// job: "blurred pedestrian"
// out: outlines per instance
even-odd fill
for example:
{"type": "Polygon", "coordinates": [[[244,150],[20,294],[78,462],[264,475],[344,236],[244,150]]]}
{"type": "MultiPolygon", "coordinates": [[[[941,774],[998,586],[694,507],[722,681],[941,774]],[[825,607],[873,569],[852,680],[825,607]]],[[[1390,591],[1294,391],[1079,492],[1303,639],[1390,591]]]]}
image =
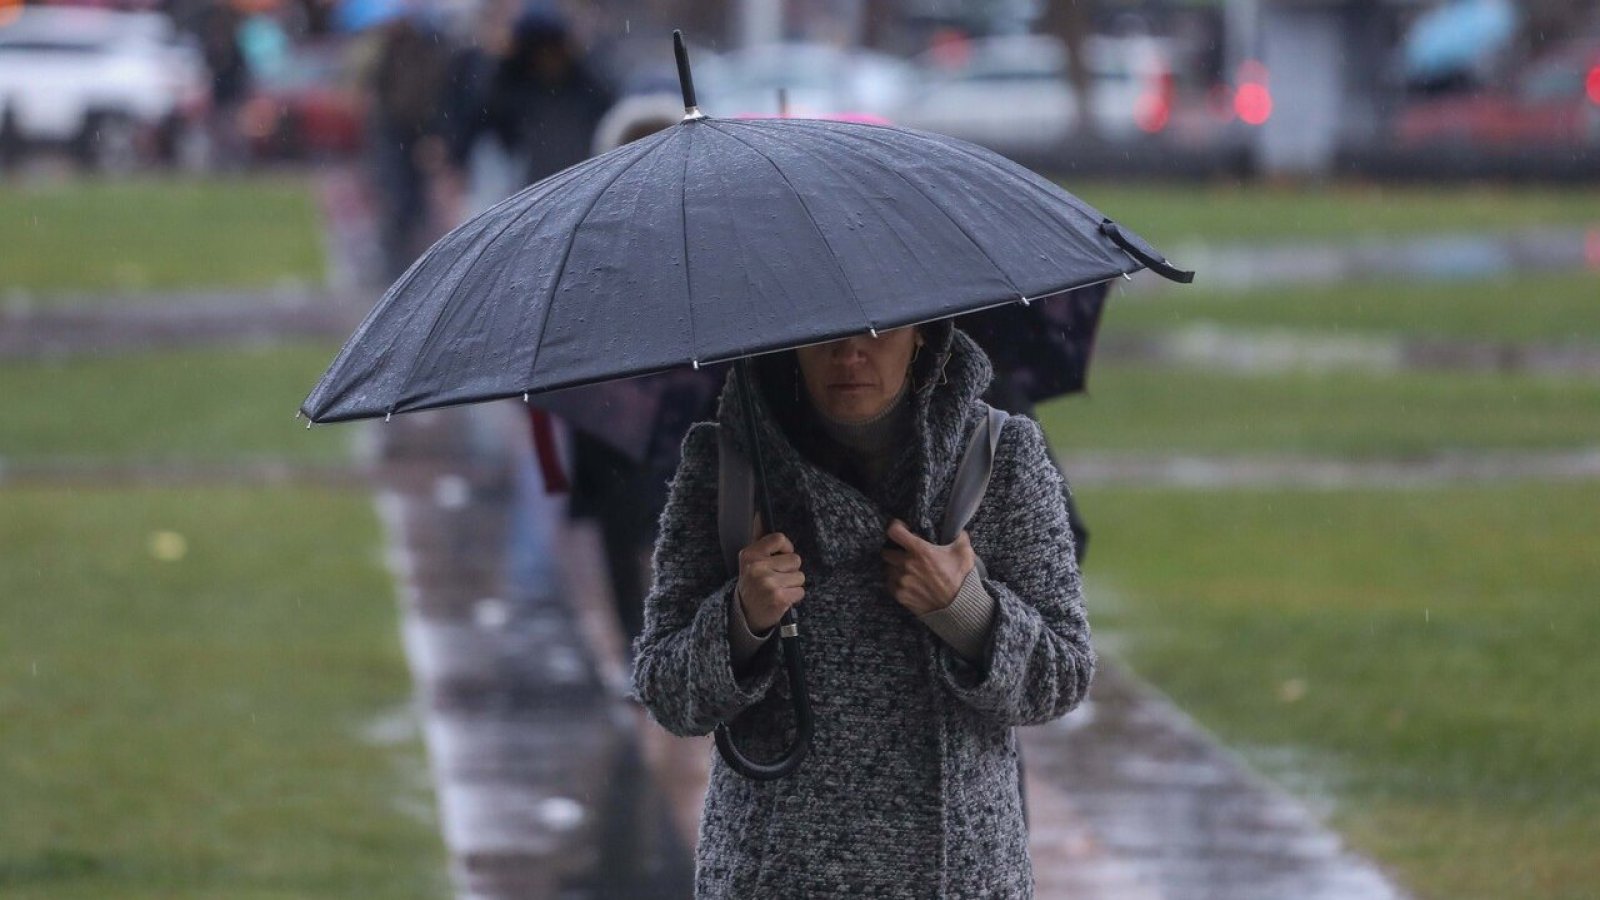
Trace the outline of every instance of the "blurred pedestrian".
{"type": "Polygon", "coordinates": [[[488,208],[524,186],[522,169],[489,130],[488,106],[492,82],[510,44],[510,24],[498,16],[486,14],[473,25],[473,35],[450,53],[446,67],[441,116],[452,180],[453,221],[458,224],[488,208]]]}
{"type": "Polygon", "coordinates": [[[250,94],[252,82],[248,61],[240,40],[241,16],[229,4],[217,4],[206,9],[199,17],[197,30],[202,58],[211,79],[211,94],[206,129],[212,166],[223,169],[233,169],[246,162],[247,152],[240,120],[241,111],[250,94]]]}
{"type": "Polygon", "coordinates": [[[523,182],[530,184],[589,158],[596,126],[614,101],[610,90],[591,73],[572,43],[566,22],[554,13],[536,9],[523,14],[514,25],[510,47],[493,76],[487,99],[488,126],[523,169],[523,182]]]}
{"type": "MultiPolygon", "coordinates": [[[[609,147],[596,147],[596,130],[614,102],[610,90],[590,71],[572,42],[567,23],[552,12],[535,10],[524,13],[514,24],[509,48],[490,80],[485,104],[484,125],[521,169],[524,183],[533,183],[580,162],[609,147]]],[[[647,585],[646,558],[654,533],[655,518],[664,502],[664,474],[627,456],[604,441],[581,431],[571,432],[570,514],[576,518],[593,518],[600,528],[607,572],[620,624],[629,643],[642,629],[642,608],[647,585]]],[[[531,408],[529,422],[542,471],[554,471],[547,413],[531,408]]]]}
{"type": "Polygon", "coordinates": [[[771,759],[788,746],[794,719],[774,631],[784,611],[801,604],[815,732],[805,764],[783,780],[747,780],[715,756],[696,851],[696,896],[704,898],[791,897],[1026,897],[1034,889],[1012,728],[1058,718],[1084,699],[1095,665],[1060,480],[1036,422],[1014,415],[1001,428],[987,491],[967,527],[949,545],[932,542],[965,445],[988,411],[978,400],[990,383],[991,365],[976,343],[945,321],[763,356],[755,360],[754,427],[764,455],[776,531],[752,531],[731,572],[720,538],[719,441],[730,441],[749,458],[742,379],[728,380],[717,423],[691,429],[661,525],[644,633],[636,645],[635,690],[655,718],[673,734],[700,736],[723,724],[756,759],[771,759]]]}
{"type": "Polygon", "coordinates": [[[403,15],[381,25],[377,55],[368,83],[371,98],[368,148],[369,168],[381,207],[381,242],[389,278],[398,277],[422,250],[432,222],[428,179],[444,166],[446,150],[441,134],[439,106],[443,90],[447,51],[438,32],[415,18],[403,15]]]}
{"type": "MultiPolygon", "coordinates": [[[[600,528],[607,575],[617,616],[629,649],[643,629],[645,597],[649,586],[649,555],[655,539],[657,522],[666,502],[666,485],[678,461],[678,440],[692,422],[704,419],[712,412],[702,395],[687,384],[678,389],[667,388],[656,411],[655,445],[646,448],[642,458],[633,458],[603,439],[580,429],[573,429],[571,441],[573,464],[570,513],[575,518],[592,518],[600,528]]],[[[601,118],[592,137],[594,153],[601,153],[673,125],[682,118],[682,100],[648,95],[623,99],[601,118]]],[[[597,403],[605,403],[608,387],[587,388],[597,403]]],[[[541,410],[530,410],[536,430],[541,410]]]]}

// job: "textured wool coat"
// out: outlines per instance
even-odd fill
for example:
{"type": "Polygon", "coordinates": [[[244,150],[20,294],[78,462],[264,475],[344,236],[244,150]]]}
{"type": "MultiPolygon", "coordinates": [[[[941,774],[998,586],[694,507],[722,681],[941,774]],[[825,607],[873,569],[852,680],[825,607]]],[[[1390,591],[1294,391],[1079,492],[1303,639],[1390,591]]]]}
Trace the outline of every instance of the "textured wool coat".
{"type": "MultiPolygon", "coordinates": [[[[799,392],[793,381],[757,391],[757,415],[779,527],[794,542],[807,578],[800,616],[816,730],[810,755],[792,777],[770,782],[748,781],[714,758],[696,857],[696,895],[703,898],[959,898],[1032,896],[1013,727],[1061,717],[1084,698],[1095,666],[1060,481],[1036,422],[1013,416],[1002,431],[989,490],[968,528],[997,606],[984,659],[966,663],[886,592],[881,555],[891,514],[931,539],[968,438],[982,416],[979,400],[993,373],[980,348],[958,330],[933,326],[913,397],[915,437],[870,497],[796,449],[807,444],[780,407],[799,392]]],[[[661,524],[644,632],[636,644],[635,690],[657,721],[676,735],[704,735],[726,720],[745,755],[771,761],[789,744],[794,718],[776,639],[736,674],[730,658],[729,615],[736,579],[725,569],[717,529],[717,427],[704,422],[690,431],[661,524]]],[[[743,443],[745,433],[736,379],[729,379],[718,418],[743,443]]]]}

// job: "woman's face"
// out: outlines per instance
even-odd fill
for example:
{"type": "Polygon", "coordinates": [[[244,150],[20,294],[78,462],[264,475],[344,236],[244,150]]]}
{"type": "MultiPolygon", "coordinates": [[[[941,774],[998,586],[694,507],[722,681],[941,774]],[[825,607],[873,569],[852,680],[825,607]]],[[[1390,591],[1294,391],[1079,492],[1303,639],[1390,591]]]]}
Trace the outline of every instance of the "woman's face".
{"type": "Polygon", "coordinates": [[[816,408],[830,418],[846,422],[863,422],[885,411],[905,383],[913,353],[923,340],[916,328],[910,326],[870,336],[856,336],[796,350],[801,373],[810,399],[816,408]]]}

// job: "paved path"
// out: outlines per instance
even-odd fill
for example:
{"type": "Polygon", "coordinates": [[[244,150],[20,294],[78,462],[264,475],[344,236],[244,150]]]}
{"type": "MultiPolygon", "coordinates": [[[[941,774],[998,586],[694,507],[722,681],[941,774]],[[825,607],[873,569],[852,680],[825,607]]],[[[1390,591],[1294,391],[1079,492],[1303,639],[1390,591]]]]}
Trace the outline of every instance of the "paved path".
{"type": "MultiPolygon", "coordinates": [[[[1265,244],[1206,244],[1189,242],[1161,248],[1182,266],[1196,270],[1208,286],[1247,289],[1272,284],[1310,284],[1381,278],[1445,281],[1479,279],[1509,274],[1592,270],[1600,272],[1600,219],[1589,225],[1523,229],[1502,234],[1440,233],[1334,241],[1300,241],[1265,244]]],[[[1134,278],[1137,290],[1174,289],[1167,281],[1142,273],[1134,278]]]]}
{"type": "Polygon", "coordinates": [[[1252,488],[1405,488],[1508,481],[1586,481],[1600,479],[1600,444],[1564,450],[1484,451],[1442,451],[1404,458],[1351,460],[1342,458],[1277,454],[1201,455],[1197,454],[1087,453],[1062,454],[1061,463],[1074,485],[1170,486],[1201,489],[1252,488]]]}
{"type": "Polygon", "coordinates": [[[338,342],[348,336],[370,304],[370,295],[305,290],[114,296],[76,303],[62,301],[43,307],[10,308],[0,313],[0,359],[41,359],[222,344],[234,345],[310,338],[338,342]]]}
{"type": "Polygon", "coordinates": [[[375,428],[386,482],[377,503],[393,546],[392,562],[402,587],[403,634],[426,724],[425,733],[455,882],[463,898],[686,897],[689,883],[688,852],[671,822],[668,805],[642,765],[628,710],[611,699],[579,631],[573,608],[556,594],[557,585],[519,586],[508,582],[505,556],[513,493],[497,447],[479,440],[494,409],[483,408],[405,416],[375,428]]]}
{"type": "Polygon", "coordinates": [[[1286,328],[1233,328],[1199,324],[1156,332],[1107,334],[1096,340],[1096,358],[1156,365],[1179,365],[1263,375],[1297,371],[1354,371],[1381,374],[1422,371],[1569,376],[1589,379],[1600,378],[1600,341],[1551,342],[1318,333],[1286,328]]]}

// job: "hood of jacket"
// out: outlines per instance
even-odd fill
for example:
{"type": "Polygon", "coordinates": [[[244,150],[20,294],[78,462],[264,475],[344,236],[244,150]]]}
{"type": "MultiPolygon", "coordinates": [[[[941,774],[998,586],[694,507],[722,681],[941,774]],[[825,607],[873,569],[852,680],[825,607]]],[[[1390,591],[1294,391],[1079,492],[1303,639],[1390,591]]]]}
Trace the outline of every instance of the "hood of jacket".
{"type": "MultiPolygon", "coordinates": [[[[891,470],[891,478],[912,479],[906,522],[917,532],[930,539],[969,436],[980,415],[978,402],[994,377],[990,362],[976,343],[947,320],[921,325],[926,343],[912,370],[912,447],[891,470]]],[[[818,519],[818,509],[827,505],[815,502],[820,494],[858,493],[805,454],[795,436],[807,426],[808,404],[804,399],[794,352],[786,351],[757,358],[752,363],[759,389],[752,395],[755,423],[779,528],[792,535],[798,527],[825,556],[833,555],[832,529],[818,519]]],[[[746,382],[737,366],[731,370],[720,397],[717,421],[747,458],[752,458],[744,400],[746,382]]],[[[880,509],[885,525],[893,511],[880,509]]]]}

